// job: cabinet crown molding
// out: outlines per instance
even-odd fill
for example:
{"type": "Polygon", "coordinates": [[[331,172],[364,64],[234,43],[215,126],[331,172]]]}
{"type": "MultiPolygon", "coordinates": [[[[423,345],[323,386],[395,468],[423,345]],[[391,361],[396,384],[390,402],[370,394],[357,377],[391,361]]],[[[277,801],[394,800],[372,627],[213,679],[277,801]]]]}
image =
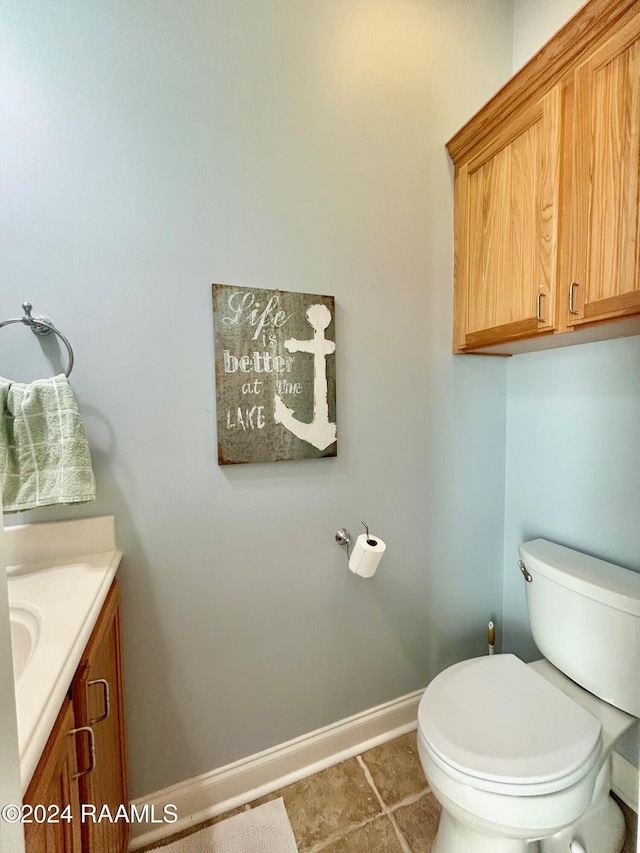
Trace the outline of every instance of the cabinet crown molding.
{"type": "Polygon", "coordinates": [[[506,121],[530,99],[537,99],[566,75],[605,39],[613,26],[622,24],[640,11],[640,0],[589,0],[497,93],[446,144],[449,155],[455,166],[467,161],[472,153],[480,150],[506,121]]]}

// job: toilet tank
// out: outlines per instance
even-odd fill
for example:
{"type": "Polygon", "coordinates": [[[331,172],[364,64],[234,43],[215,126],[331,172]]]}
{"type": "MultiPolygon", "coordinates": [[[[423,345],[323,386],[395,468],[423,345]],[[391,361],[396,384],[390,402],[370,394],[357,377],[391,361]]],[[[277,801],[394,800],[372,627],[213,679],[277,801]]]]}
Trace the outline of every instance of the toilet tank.
{"type": "Polygon", "coordinates": [[[543,656],[566,675],[594,695],[636,717],[640,717],[640,574],[543,539],[535,539],[519,546],[520,559],[532,579],[525,584],[530,624],[535,642],[543,656]]]}

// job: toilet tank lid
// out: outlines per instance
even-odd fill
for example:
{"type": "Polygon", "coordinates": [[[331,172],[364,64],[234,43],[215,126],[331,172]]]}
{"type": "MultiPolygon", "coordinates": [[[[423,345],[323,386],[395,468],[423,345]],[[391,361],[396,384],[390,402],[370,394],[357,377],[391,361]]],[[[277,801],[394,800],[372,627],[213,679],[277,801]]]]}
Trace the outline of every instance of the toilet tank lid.
{"type": "Polygon", "coordinates": [[[560,585],[614,608],[640,617],[640,572],[636,572],[541,538],[522,543],[519,547],[520,557],[533,576],[537,573],[560,585]]]}

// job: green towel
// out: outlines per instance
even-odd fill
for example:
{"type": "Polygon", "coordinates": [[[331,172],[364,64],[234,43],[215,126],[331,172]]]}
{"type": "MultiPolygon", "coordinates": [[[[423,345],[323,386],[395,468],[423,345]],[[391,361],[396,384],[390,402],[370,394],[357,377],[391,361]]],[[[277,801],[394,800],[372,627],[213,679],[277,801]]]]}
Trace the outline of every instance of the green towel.
{"type": "Polygon", "coordinates": [[[11,382],[0,377],[0,474],[5,512],[14,512],[47,505],[84,503],[95,499],[95,483],[87,439],[76,401],[66,377],[62,374],[49,379],[38,380],[28,384],[11,382]]]}

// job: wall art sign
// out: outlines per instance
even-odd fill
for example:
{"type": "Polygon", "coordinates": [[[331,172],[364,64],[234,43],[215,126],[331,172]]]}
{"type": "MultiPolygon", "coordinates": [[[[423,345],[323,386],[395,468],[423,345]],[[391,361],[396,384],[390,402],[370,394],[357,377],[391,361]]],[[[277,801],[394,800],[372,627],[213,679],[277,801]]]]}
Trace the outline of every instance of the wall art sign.
{"type": "Polygon", "coordinates": [[[217,417],[218,461],[220,465],[255,462],[269,462],[337,456],[336,422],[335,297],[215,284],[213,290],[217,417]]]}

